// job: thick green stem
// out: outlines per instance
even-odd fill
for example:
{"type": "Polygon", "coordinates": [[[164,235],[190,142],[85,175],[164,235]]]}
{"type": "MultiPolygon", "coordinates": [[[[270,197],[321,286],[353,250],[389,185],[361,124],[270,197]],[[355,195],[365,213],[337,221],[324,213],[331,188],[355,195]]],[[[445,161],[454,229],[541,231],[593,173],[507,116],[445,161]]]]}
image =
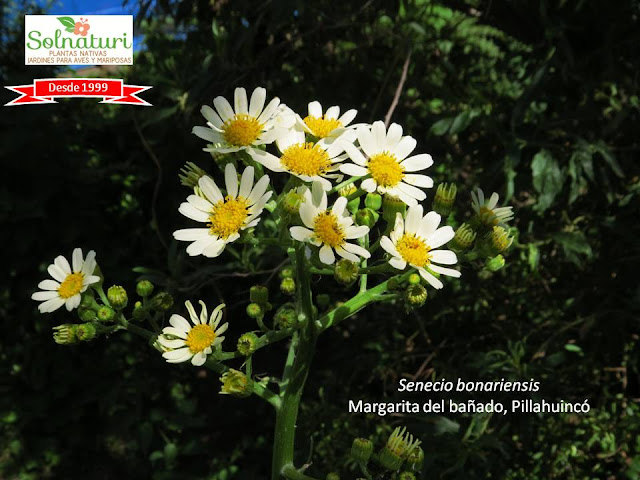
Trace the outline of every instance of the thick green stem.
{"type": "Polygon", "coordinates": [[[292,465],[285,465],[282,470],[283,476],[290,480],[317,480],[316,478],[308,476],[303,473],[299,471],[292,465]]]}
{"type": "Polygon", "coordinates": [[[285,467],[293,465],[294,455],[295,431],[300,401],[315,349],[317,336],[313,316],[309,272],[304,254],[304,246],[300,245],[296,250],[295,263],[298,283],[299,287],[297,299],[298,320],[304,322],[304,327],[300,330],[298,344],[295,350],[293,364],[288,372],[288,380],[281,395],[281,404],[277,410],[276,419],[272,467],[272,480],[278,480],[282,478],[285,467]]]}

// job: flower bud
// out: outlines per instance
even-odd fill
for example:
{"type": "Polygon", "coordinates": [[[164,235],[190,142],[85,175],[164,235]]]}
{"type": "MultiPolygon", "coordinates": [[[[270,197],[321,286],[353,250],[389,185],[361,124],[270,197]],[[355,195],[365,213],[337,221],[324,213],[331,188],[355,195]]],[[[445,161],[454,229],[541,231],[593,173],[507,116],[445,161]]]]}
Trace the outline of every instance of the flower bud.
{"type": "Polygon", "coordinates": [[[258,337],[255,333],[251,332],[247,332],[240,336],[237,343],[237,350],[241,355],[246,356],[250,356],[256,351],[257,347],[258,337]]]}
{"type": "Polygon", "coordinates": [[[76,325],[76,338],[80,341],[89,341],[95,338],[97,333],[97,330],[95,325],[91,323],[85,323],[87,324],[76,325]]]}
{"type": "Polygon", "coordinates": [[[373,444],[370,440],[362,438],[357,438],[353,440],[351,451],[351,455],[354,460],[360,464],[366,465],[371,457],[373,450],[373,444]]]}
{"type": "Polygon", "coordinates": [[[200,178],[206,175],[205,171],[192,162],[186,162],[184,166],[180,170],[181,173],[179,175],[180,183],[186,187],[193,188],[197,186],[200,178]]]}
{"type": "Polygon", "coordinates": [[[375,211],[379,211],[382,206],[382,196],[376,193],[368,193],[365,198],[365,207],[375,211]]]}
{"type": "Polygon", "coordinates": [[[250,396],[252,392],[251,382],[243,372],[234,369],[230,369],[219,378],[222,383],[220,394],[227,394],[241,398],[250,396]]]}
{"type": "Polygon", "coordinates": [[[481,253],[491,256],[497,255],[507,250],[513,242],[513,238],[506,229],[500,226],[494,226],[492,230],[483,238],[480,247],[481,253]]]}
{"type": "Polygon", "coordinates": [[[438,185],[433,202],[433,210],[445,217],[450,214],[457,194],[457,188],[455,184],[441,183],[443,184],[438,185]]]}
{"type": "Polygon", "coordinates": [[[406,462],[406,467],[413,471],[421,471],[423,466],[424,460],[424,451],[420,446],[416,446],[407,457],[406,462]]]}
{"type": "Polygon", "coordinates": [[[132,317],[137,320],[141,320],[144,319],[147,310],[140,301],[136,301],[132,312],[132,317]]]}
{"type": "Polygon", "coordinates": [[[341,188],[338,192],[340,196],[344,197],[348,197],[353,194],[356,193],[357,189],[354,183],[353,183],[341,188]]]}
{"type": "Polygon", "coordinates": [[[77,342],[76,333],[76,325],[70,324],[63,324],[53,328],[54,331],[53,336],[54,341],[58,344],[63,345],[68,345],[73,344],[77,342]]]}
{"type": "Polygon", "coordinates": [[[386,444],[381,451],[378,457],[378,463],[387,470],[396,471],[401,467],[404,461],[413,453],[414,449],[418,448],[421,442],[415,439],[411,434],[407,432],[405,427],[397,427],[390,436],[386,444]]]}
{"type": "Polygon", "coordinates": [[[282,206],[287,213],[292,214],[298,213],[301,205],[304,201],[304,196],[300,193],[295,190],[297,189],[292,189],[285,194],[282,201],[282,206]]]}
{"type": "Polygon", "coordinates": [[[416,476],[411,472],[405,471],[399,474],[397,478],[399,480],[416,480],[416,476]]]}
{"type": "Polygon", "coordinates": [[[404,202],[398,198],[392,196],[388,194],[384,194],[382,205],[383,213],[383,217],[386,222],[394,226],[396,218],[396,214],[399,213],[404,214],[406,210],[406,206],[404,202]]]}
{"type": "Polygon", "coordinates": [[[355,214],[358,210],[360,206],[360,199],[361,198],[357,197],[347,202],[347,209],[351,214],[355,214]]]}
{"type": "Polygon", "coordinates": [[[250,288],[250,301],[254,303],[263,304],[267,304],[269,297],[269,293],[267,287],[257,285],[250,288]]]}
{"type": "Polygon", "coordinates": [[[295,310],[291,306],[285,305],[279,309],[274,316],[274,320],[275,326],[281,329],[293,327],[296,323],[297,317],[295,310]]]}
{"type": "Polygon", "coordinates": [[[455,235],[449,245],[452,250],[460,252],[466,251],[470,249],[474,242],[476,238],[476,233],[469,224],[464,223],[456,230],[455,235]]]}
{"type": "Polygon", "coordinates": [[[416,273],[413,273],[409,275],[408,282],[411,285],[416,285],[421,283],[421,277],[420,275],[416,273]]]}
{"type": "Polygon", "coordinates": [[[290,266],[286,266],[281,269],[279,273],[279,277],[282,279],[287,278],[292,278],[294,274],[293,268],[290,266]]]}
{"type": "Polygon", "coordinates": [[[99,321],[104,322],[110,322],[114,319],[115,315],[115,311],[111,308],[107,306],[100,306],[96,314],[97,317],[99,321]]]}
{"type": "Polygon", "coordinates": [[[316,297],[316,302],[318,306],[318,307],[323,309],[328,307],[330,303],[331,300],[329,295],[327,294],[318,294],[316,297]]]}
{"type": "Polygon", "coordinates": [[[108,289],[107,297],[112,307],[116,309],[122,309],[126,307],[128,303],[128,298],[126,290],[120,286],[113,286],[108,289]]]}
{"type": "Polygon", "coordinates": [[[96,319],[96,312],[90,309],[78,309],[78,314],[80,319],[84,322],[88,322],[92,321],[96,319]]]}
{"type": "Polygon", "coordinates": [[[259,318],[263,318],[264,314],[263,308],[259,304],[255,303],[251,303],[246,307],[246,312],[249,317],[254,319],[259,318]]]}
{"type": "Polygon", "coordinates": [[[138,282],[136,286],[136,290],[137,294],[141,297],[146,297],[150,296],[153,292],[154,288],[154,286],[150,281],[146,280],[141,280],[143,281],[138,282]]]}
{"type": "Polygon", "coordinates": [[[334,277],[338,283],[343,285],[348,286],[352,285],[357,279],[359,275],[359,268],[358,264],[352,261],[343,258],[338,261],[335,266],[334,273],[334,277]]]}
{"type": "Polygon", "coordinates": [[[355,219],[357,224],[366,226],[372,228],[379,219],[379,214],[375,211],[368,208],[364,208],[357,211],[355,219]]]}
{"type": "Polygon", "coordinates": [[[173,297],[169,293],[165,292],[160,292],[151,299],[149,303],[149,307],[154,310],[161,311],[166,311],[170,309],[173,305],[173,297]]]}
{"type": "Polygon", "coordinates": [[[334,472],[327,473],[326,480],[340,480],[340,477],[338,473],[334,472]]]}
{"type": "Polygon", "coordinates": [[[280,289],[284,294],[289,295],[293,295],[295,292],[296,288],[296,284],[294,279],[292,278],[283,278],[280,285],[280,289]]]}
{"type": "Polygon", "coordinates": [[[405,299],[408,305],[413,308],[417,308],[423,306],[427,298],[427,291],[419,282],[418,284],[410,284],[405,293],[405,299]]]}
{"type": "Polygon", "coordinates": [[[81,297],[81,301],[78,308],[83,309],[81,308],[88,309],[94,309],[97,304],[94,298],[94,293],[92,289],[88,289],[82,293],[81,297]]]}
{"type": "Polygon", "coordinates": [[[496,272],[503,268],[505,265],[505,261],[504,257],[500,254],[498,254],[498,255],[494,257],[487,260],[485,264],[485,268],[490,271],[492,272],[496,272]]]}

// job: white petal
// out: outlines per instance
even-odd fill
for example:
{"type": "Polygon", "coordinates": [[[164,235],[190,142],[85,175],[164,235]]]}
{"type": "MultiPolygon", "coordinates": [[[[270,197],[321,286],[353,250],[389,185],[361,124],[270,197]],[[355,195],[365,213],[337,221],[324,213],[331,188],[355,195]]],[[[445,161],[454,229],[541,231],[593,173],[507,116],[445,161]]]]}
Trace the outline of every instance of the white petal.
{"type": "Polygon", "coordinates": [[[72,273],[69,263],[64,256],[60,255],[55,258],[54,263],[61,271],[65,273],[65,275],[68,275],[72,273]]]}
{"type": "Polygon", "coordinates": [[[366,259],[370,258],[371,254],[368,250],[363,247],[359,245],[348,243],[344,243],[342,247],[343,247],[343,249],[349,252],[357,255],[366,259]]]}
{"type": "Polygon", "coordinates": [[[257,200],[261,198],[265,193],[269,184],[269,175],[264,175],[257,181],[251,192],[247,198],[250,205],[254,204],[257,200]]]}
{"type": "Polygon", "coordinates": [[[363,181],[360,186],[362,189],[370,193],[374,192],[376,190],[377,184],[375,180],[371,178],[368,178],[363,181]]]}
{"type": "Polygon", "coordinates": [[[431,166],[433,162],[431,155],[427,154],[419,154],[406,159],[399,164],[404,168],[406,172],[414,172],[423,170],[431,166]]]}
{"type": "Polygon", "coordinates": [[[66,278],[67,275],[60,268],[53,264],[47,268],[48,273],[56,280],[60,282],[63,282],[66,278]]]}
{"type": "Polygon", "coordinates": [[[405,231],[413,234],[417,233],[419,226],[420,222],[423,217],[423,209],[421,205],[418,205],[409,207],[405,220],[405,231]]]}
{"type": "Polygon", "coordinates": [[[190,331],[191,327],[190,323],[182,316],[177,314],[172,314],[169,320],[170,325],[181,331],[187,332],[190,331]]]}
{"type": "Polygon", "coordinates": [[[376,149],[376,143],[373,136],[371,132],[367,127],[364,126],[357,129],[357,136],[360,146],[366,155],[370,157],[377,153],[379,153],[376,149]]]}
{"type": "MultiPolygon", "coordinates": [[[[340,256],[344,258],[353,262],[359,262],[360,258],[356,255],[347,251],[347,250],[339,246],[335,247],[335,252],[340,256]]],[[[344,244],[345,246],[348,244],[344,244]]]]}
{"type": "Polygon", "coordinates": [[[437,289],[439,289],[443,288],[443,283],[438,279],[428,272],[423,268],[418,268],[419,272],[422,277],[432,286],[437,289]]]}
{"type": "Polygon", "coordinates": [[[385,145],[385,150],[392,150],[400,140],[402,136],[403,131],[401,126],[396,123],[392,123],[389,128],[387,132],[386,140],[385,145]]]}
{"type": "Polygon", "coordinates": [[[274,97],[265,108],[261,114],[258,118],[258,122],[262,124],[266,123],[273,115],[278,109],[280,102],[279,97],[274,97]]]}
{"type": "Polygon", "coordinates": [[[354,164],[349,163],[340,165],[340,171],[345,174],[350,176],[359,177],[367,175],[368,171],[367,169],[361,166],[354,164]]]}
{"type": "Polygon", "coordinates": [[[232,163],[228,163],[225,168],[225,182],[227,193],[230,197],[235,198],[237,197],[238,189],[238,179],[236,169],[232,163]]]}
{"type": "Polygon", "coordinates": [[[219,115],[223,122],[225,122],[229,119],[235,116],[234,112],[229,103],[224,97],[218,96],[212,101],[219,115]]]}
{"type": "Polygon", "coordinates": [[[236,114],[248,114],[248,104],[246,90],[241,87],[237,87],[234,92],[234,109],[236,114]]]}
{"type": "Polygon", "coordinates": [[[397,185],[397,189],[402,193],[418,200],[425,200],[426,196],[425,192],[417,188],[402,182],[397,185]]]}
{"type": "Polygon", "coordinates": [[[249,150],[248,152],[251,157],[255,161],[261,164],[270,170],[277,172],[281,172],[285,170],[284,169],[279,158],[268,152],[260,150],[249,150]]]}
{"type": "Polygon", "coordinates": [[[403,178],[403,182],[405,182],[410,185],[418,187],[427,188],[432,188],[434,183],[431,177],[424,175],[409,174],[405,174],[403,178]]]}
{"type": "Polygon", "coordinates": [[[59,295],[57,291],[40,291],[32,294],[31,298],[34,300],[39,301],[44,301],[59,297],[59,295]]]}
{"type": "Polygon", "coordinates": [[[386,148],[386,131],[384,123],[381,121],[377,121],[372,124],[371,132],[373,139],[375,152],[383,152],[386,148]]]}
{"type": "Polygon", "coordinates": [[[399,141],[394,148],[391,153],[395,154],[398,160],[403,160],[416,148],[417,142],[412,136],[406,136],[399,141]]]}
{"type": "Polygon", "coordinates": [[[82,250],[79,248],[75,248],[72,254],[72,262],[73,272],[80,272],[82,268],[83,264],[83,259],[82,250]]]}
{"type": "Polygon", "coordinates": [[[90,275],[94,273],[97,264],[96,259],[96,253],[94,250],[90,250],[87,254],[86,259],[85,257],[84,264],[82,270],[83,275],[90,275]]]}
{"type": "Polygon", "coordinates": [[[345,127],[351,123],[353,121],[357,114],[357,110],[353,109],[351,109],[347,111],[343,113],[343,114],[339,119],[339,120],[343,127],[345,127]]]}
{"type": "Polygon", "coordinates": [[[192,228],[188,229],[183,229],[173,232],[173,236],[176,240],[183,241],[194,241],[209,237],[209,229],[205,228],[192,228]]]}
{"type": "Polygon", "coordinates": [[[194,194],[187,197],[187,202],[189,203],[197,209],[204,212],[208,213],[212,211],[213,206],[210,202],[203,198],[194,194]]]}
{"type": "Polygon", "coordinates": [[[254,172],[254,168],[251,166],[246,167],[242,175],[240,183],[240,187],[238,195],[243,198],[248,199],[251,192],[253,186],[254,172]]]}
{"type": "MultiPolygon", "coordinates": [[[[178,349],[182,348],[186,346],[184,339],[169,339],[160,334],[157,340],[159,344],[166,348],[172,349],[178,349]]],[[[170,328],[172,327],[167,327],[170,328]]]]}
{"type": "Polygon", "coordinates": [[[196,126],[192,128],[192,133],[202,139],[207,141],[211,143],[220,143],[224,140],[224,136],[218,132],[215,131],[210,128],[200,126],[196,126]]]}
{"type": "MultiPolygon", "coordinates": [[[[226,244],[225,240],[217,240],[211,243],[203,249],[202,254],[206,257],[210,258],[214,258],[220,255],[223,251],[226,244]]],[[[231,236],[229,241],[232,241],[231,236]]]]}
{"type": "Polygon", "coordinates": [[[428,267],[433,271],[440,274],[450,276],[455,278],[459,278],[461,276],[461,272],[458,271],[450,268],[447,268],[432,264],[428,267]]]}
{"type": "Polygon", "coordinates": [[[42,281],[38,284],[38,288],[42,289],[43,290],[56,290],[60,287],[60,283],[50,279],[47,279],[42,281]]]}
{"type": "Polygon", "coordinates": [[[192,365],[197,366],[202,366],[206,361],[206,354],[202,351],[197,353],[192,357],[191,361],[192,365]]]}
{"type": "Polygon", "coordinates": [[[429,252],[430,261],[441,264],[452,265],[457,263],[457,257],[455,253],[449,250],[433,250],[429,252]]]}
{"type": "Polygon", "coordinates": [[[395,256],[399,256],[399,254],[395,246],[388,236],[383,236],[380,241],[380,246],[387,252],[395,256]]]}
{"type": "Polygon", "coordinates": [[[298,226],[290,227],[290,233],[293,238],[298,241],[302,242],[306,242],[313,236],[313,232],[306,228],[298,226]]]}
{"type": "Polygon", "coordinates": [[[326,245],[324,245],[320,248],[319,255],[321,262],[330,265],[334,263],[335,261],[335,256],[333,251],[332,248],[326,245]]]}
{"type": "Polygon", "coordinates": [[[365,226],[355,226],[345,229],[345,235],[346,239],[355,239],[364,237],[369,231],[369,227],[365,226]]]}
{"type": "Polygon", "coordinates": [[[189,218],[196,221],[201,222],[208,222],[209,218],[208,214],[199,210],[194,207],[189,203],[183,202],[178,209],[180,213],[189,218]]]}
{"type": "Polygon", "coordinates": [[[328,108],[325,114],[325,118],[337,119],[339,115],[341,109],[337,106],[333,106],[329,108],[328,108]]]}
{"type": "Polygon", "coordinates": [[[400,270],[404,270],[406,267],[407,263],[406,261],[402,259],[397,257],[394,257],[389,260],[389,264],[393,267],[400,270]]]}
{"type": "Polygon", "coordinates": [[[189,349],[186,347],[176,350],[171,350],[163,353],[163,357],[170,363],[180,363],[188,360],[192,355],[189,349]]]}
{"type": "Polygon", "coordinates": [[[343,214],[348,202],[346,197],[344,197],[340,196],[335,202],[332,208],[332,212],[336,217],[340,218],[343,214]]]}
{"type": "Polygon", "coordinates": [[[488,209],[493,209],[495,208],[497,204],[499,199],[499,195],[498,194],[494,192],[488,201],[487,206],[488,209]]]}
{"type": "Polygon", "coordinates": [[[446,226],[440,228],[427,238],[427,243],[433,250],[448,242],[454,237],[455,233],[451,226],[446,226]]]}
{"type": "Polygon", "coordinates": [[[313,101],[308,104],[308,113],[310,116],[317,117],[322,117],[323,114],[321,104],[317,101],[313,101]]]}
{"type": "Polygon", "coordinates": [[[213,180],[208,176],[204,176],[199,179],[198,184],[200,188],[210,202],[214,204],[224,199],[219,189],[213,180]]]}
{"type": "Polygon", "coordinates": [[[222,120],[218,114],[208,105],[204,105],[201,109],[201,113],[208,123],[210,123],[217,128],[221,129],[224,122],[222,120]]]}
{"type": "Polygon", "coordinates": [[[364,167],[366,165],[367,161],[364,156],[357,147],[350,143],[345,143],[342,147],[352,161],[357,164],[364,167]]]}
{"type": "Polygon", "coordinates": [[[163,334],[171,335],[184,339],[187,337],[187,332],[179,328],[178,328],[172,326],[168,327],[164,327],[162,330],[163,334]]]}
{"type": "Polygon", "coordinates": [[[259,116],[262,111],[266,98],[266,89],[262,87],[257,87],[253,92],[251,96],[249,107],[249,115],[255,118],[259,116]]]}
{"type": "Polygon", "coordinates": [[[46,301],[40,304],[38,308],[41,313],[49,313],[54,311],[58,309],[65,304],[65,300],[59,297],[57,297],[46,301]]]}
{"type": "Polygon", "coordinates": [[[421,220],[420,225],[418,231],[418,235],[425,239],[426,239],[435,232],[439,225],[441,221],[441,217],[437,212],[431,211],[425,215],[425,217],[421,220]]]}

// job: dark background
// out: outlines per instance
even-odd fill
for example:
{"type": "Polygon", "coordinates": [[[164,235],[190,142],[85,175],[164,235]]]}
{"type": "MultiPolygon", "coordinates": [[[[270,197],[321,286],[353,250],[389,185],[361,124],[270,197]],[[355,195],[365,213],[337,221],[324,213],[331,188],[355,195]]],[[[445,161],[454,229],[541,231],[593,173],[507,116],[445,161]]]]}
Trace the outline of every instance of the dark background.
{"type": "MultiPolygon", "coordinates": [[[[413,312],[376,306],[323,336],[306,390],[298,428],[299,465],[307,460],[312,439],[312,476],[336,470],[346,479],[358,476],[347,457],[353,437],[364,436],[380,442],[400,423],[422,440],[427,464],[422,478],[589,479],[640,478],[638,244],[639,1],[380,1],[209,1],[128,3],[136,12],[136,30],[145,39],[133,66],[112,74],[130,83],[155,87],[144,94],[153,108],[101,105],[90,99],[64,100],[55,105],[2,108],[0,120],[1,188],[0,391],[0,478],[27,480],[53,478],[251,479],[267,477],[274,417],[260,400],[218,396],[219,382],[210,371],[168,364],[142,340],[123,333],[69,348],[53,343],[51,327],[78,319],[63,310],[40,316],[30,296],[56,254],[70,255],[73,248],[95,249],[108,286],[116,282],[131,290],[143,275],[174,294],[178,305],[187,298],[228,303],[229,350],[242,332],[255,328],[244,313],[250,285],[269,282],[275,301],[282,300],[270,272],[283,259],[264,254],[247,270],[227,252],[220,259],[190,258],[170,240],[172,231],[186,225],[176,208],[188,193],[176,178],[181,165],[191,160],[218,176],[214,163],[190,128],[203,122],[198,109],[218,95],[230,96],[236,86],[263,87],[303,114],[310,100],[359,110],[358,121],[382,119],[390,105],[408,56],[408,76],[394,117],[437,162],[429,171],[436,181],[455,181],[459,187],[457,222],[469,211],[470,191],[479,185],[515,207],[516,238],[504,269],[493,275],[464,266],[462,278],[431,294],[425,307],[413,312]],[[348,399],[393,400],[399,377],[423,379],[438,378],[540,380],[542,398],[590,402],[589,415],[429,416],[371,416],[347,414],[348,399]]],[[[1,13],[1,85],[18,85],[61,73],[45,67],[24,67],[23,13],[40,13],[33,5],[9,1],[1,13]]],[[[277,344],[254,358],[254,371],[279,376],[286,345],[277,344]]],[[[340,298],[348,295],[328,279],[316,288],[340,298]]],[[[0,101],[7,103],[15,95],[4,89],[0,101]]]]}

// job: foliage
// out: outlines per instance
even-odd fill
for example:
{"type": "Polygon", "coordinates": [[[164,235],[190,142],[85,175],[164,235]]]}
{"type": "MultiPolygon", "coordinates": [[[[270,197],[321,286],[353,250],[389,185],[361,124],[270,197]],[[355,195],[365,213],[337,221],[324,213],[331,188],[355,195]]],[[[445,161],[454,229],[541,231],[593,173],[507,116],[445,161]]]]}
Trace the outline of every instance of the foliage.
{"type": "MultiPolygon", "coordinates": [[[[436,181],[456,178],[460,211],[468,210],[469,190],[481,184],[499,192],[517,208],[517,230],[509,266],[496,273],[464,271],[458,286],[431,296],[422,310],[405,315],[394,308],[352,318],[320,341],[298,428],[300,441],[313,438],[312,470],[327,471],[347,458],[352,436],[369,437],[380,445],[400,420],[424,442],[427,478],[639,478],[640,446],[636,437],[639,389],[638,304],[638,149],[638,1],[586,2],[375,1],[363,3],[289,0],[278,2],[172,1],[139,2],[138,31],[144,32],[146,46],[123,76],[126,82],[151,86],[152,107],[143,111],[75,99],[48,106],[2,109],[0,147],[4,169],[0,197],[0,217],[3,225],[1,305],[0,476],[11,478],[260,478],[267,469],[273,423],[259,399],[211,398],[213,377],[191,368],[170,368],[142,342],[134,337],[66,349],[51,342],[51,326],[65,321],[63,311],[48,319],[37,315],[30,297],[48,260],[59,254],[59,245],[77,245],[103,252],[100,265],[116,278],[146,277],[173,293],[177,302],[193,296],[226,301],[238,332],[252,328],[244,313],[250,285],[260,282],[276,288],[274,260],[265,255],[202,265],[171,242],[169,233],[182,223],[176,208],[184,195],[176,177],[185,160],[210,165],[190,127],[199,123],[199,106],[239,85],[264,85],[300,112],[310,97],[357,109],[363,122],[384,117],[409,56],[407,79],[394,116],[436,159],[436,181]],[[348,398],[394,398],[398,378],[540,379],[545,399],[590,400],[593,412],[583,417],[547,416],[378,418],[346,414],[348,398]],[[133,259],[140,267],[133,273],[122,269],[133,259]],[[237,275],[241,266],[251,268],[250,276],[237,275]]],[[[13,5],[4,9],[0,69],[3,85],[18,85],[57,74],[48,67],[23,67],[22,11],[36,12],[33,6],[13,5]]],[[[277,349],[259,360],[267,368],[279,364],[286,351],[277,349]]],[[[327,281],[322,288],[339,293],[341,287],[327,281]]]]}

